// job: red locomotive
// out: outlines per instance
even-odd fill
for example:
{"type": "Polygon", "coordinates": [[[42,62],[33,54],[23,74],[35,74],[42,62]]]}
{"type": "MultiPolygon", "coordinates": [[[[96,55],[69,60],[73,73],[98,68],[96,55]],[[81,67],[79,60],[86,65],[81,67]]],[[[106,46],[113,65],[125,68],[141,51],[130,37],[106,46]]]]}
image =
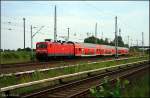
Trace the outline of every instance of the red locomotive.
{"type": "MultiPolygon", "coordinates": [[[[81,57],[86,56],[90,56],[107,55],[115,55],[115,53],[116,51],[114,46],[104,45],[95,44],[87,43],[71,42],[66,42],[60,43],[62,42],[56,42],[46,41],[44,42],[38,42],[36,45],[36,58],[39,59],[39,60],[45,58],[43,59],[50,57],[67,56],[81,56],[81,57]]],[[[120,55],[124,55],[129,53],[129,49],[124,47],[118,47],[118,54],[120,55]]]]}

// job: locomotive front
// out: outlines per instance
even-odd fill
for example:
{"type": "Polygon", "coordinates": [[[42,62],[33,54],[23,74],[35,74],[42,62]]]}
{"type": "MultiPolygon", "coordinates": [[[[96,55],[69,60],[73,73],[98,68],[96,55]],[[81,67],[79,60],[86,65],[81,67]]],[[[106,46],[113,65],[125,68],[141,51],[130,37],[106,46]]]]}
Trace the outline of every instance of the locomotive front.
{"type": "Polygon", "coordinates": [[[47,50],[48,46],[48,43],[46,42],[38,42],[36,45],[36,58],[39,60],[46,59],[48,55],[48,48],[47,50]]]}

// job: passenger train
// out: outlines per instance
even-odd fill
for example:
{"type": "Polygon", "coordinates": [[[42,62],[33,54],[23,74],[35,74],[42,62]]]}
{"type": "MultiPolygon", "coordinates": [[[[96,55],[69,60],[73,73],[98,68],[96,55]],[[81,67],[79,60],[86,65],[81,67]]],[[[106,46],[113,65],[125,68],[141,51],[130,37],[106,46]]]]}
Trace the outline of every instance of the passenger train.
{"type": "MultiPolygon", "coordinates": [[[[58,42],[47,41],[43,42],[37,42],[36,45],[36,57],[38,60],[50,58],[49,57],[77,57],[94,56],[98,56],[102,55],[104,56],[111,55],[115,55],[116,51],[115,47],[114,46],[98,44],[85,43],[79,42],[58,42]]],[[[129,54],[129,49],[124,47],[118,47],[118,55],[125,55],[129,54]]]]}

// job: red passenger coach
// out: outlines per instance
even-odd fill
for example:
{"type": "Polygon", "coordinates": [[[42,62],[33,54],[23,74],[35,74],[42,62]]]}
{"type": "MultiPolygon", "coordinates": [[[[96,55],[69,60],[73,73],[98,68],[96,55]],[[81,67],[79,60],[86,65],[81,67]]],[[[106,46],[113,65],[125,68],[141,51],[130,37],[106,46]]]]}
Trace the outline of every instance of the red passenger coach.
{"type": "Polygon", "coordinates": [[[75,43],[75,56],[83,56],[81,57],[88,56],[96,56],[96,44],[84,43],[75,43]]]}
{"type": "Polygon", "coordinates": [[[124,47],[121,47],[120,52],[121,55],[124,55],[129,53],[129,49],[124,47]]]}

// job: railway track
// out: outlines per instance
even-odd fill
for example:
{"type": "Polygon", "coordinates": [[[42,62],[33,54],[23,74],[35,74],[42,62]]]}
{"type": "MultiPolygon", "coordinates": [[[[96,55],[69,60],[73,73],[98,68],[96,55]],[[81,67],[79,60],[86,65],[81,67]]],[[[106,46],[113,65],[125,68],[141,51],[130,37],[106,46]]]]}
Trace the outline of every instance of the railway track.
{"type": "MultiPolygon", "coordinates": [[[[44,70],[44,68],[36,70],[22,71],[23,72],[10,73],[6,74],[8,73],[4,74],[6,73],[0,74],[0,77],[7,76],[13,76],[11,75],[19,76],[28,75],[38,71],[39,72],[45,72],[51,70],[58,69],[62,69],[66,67],[70,67],[82,65],[83,64],[76,64],[74,65],[66,65],[58,67],[53,67],[45,68],[44,70]]],[[[102,60],[95,62],[91,62],[85,64],[91,64],[99,62],[99,63],[102,62],[115,61],[112,59],[108,60],[100,61],[102,60]]],[[[121,59],[117,59],[118,61],[121,60],[125,60],[130,58],[122,58],[121,59]]],[[[130,57],[133,58],[135,57],[130,57]]],[[[115,58],[115,60],[116,60],[116,59],[115,58]]]]}
{"type": "Polygon", "coordinates": [[[109,77],[113,82],[116,78],[117,77],[124,78],[128,77],[128,76],[149,68],[149,62],[145,62],[141,63],[141,62],[136,64],[134,63],[131,67],[130,65],[126,65],[126,67],[123,67],[119,66],[118,69],[111,70],[107,70],[104,72],[100,74],[95,75],[93,74],[86,74],[88,75],[87,78],[86,78],[79,80],[74,81],[67,83],[63,83],[63,80],[61,84],[52,88],[46,87],[47,88],[43,88],[38,91],[37,91],[27,94],[20,95],[19,97],[25,98],[32,97],[39,97],[46,98],[44,97],[57,98],[68,98],[81,97],[86,96],[89,92],[89,88],[93,87],[91,86],[96,86],[100,85],[101,82],[105,76],[109,76],[109,77]]]}
{"type": "MultiPolygon", "coordinates": [[[[5,68],[18,67],[28,66],[35,65],[49,64],[53,63],[51,64],[56,63],[62,62],[65,61],[63,62],[68,61],[72,60],[70,61],[76,60],[80,60],[80,59],[84,60],[88,60],[92,59],[96,60],[100,58],[98,57],[93,57],[95,58],[88,57],[86,58],[74,58],[76,59],[72,58],[73,59],[61,58],[63,59],[58,58],[54,59],[55,58],[48,60],[50,61],[40,61],[42,62],[38,61],[31,62],[17,63],[11,63],[5,64],[1,64],[1,68],[5,68]]],[[[105,59],[109,58],[107,59],[112,58],[114,57],[111,57],[107,58],[109,57],[103,57],[105,59]]]]}
{"type": "MultiPolygon", "coordinates": [[[[54,59],[54,61],[46,62],[31,62],[25,63],[9,64],[1,64],[0,73],[1,74],[13,73],[17,72],[26,71],[32,70],[34,69],[35,70],[47,68],[58,67],[63,66],[67,66],[73,64],[78,64],[80,62],[91,62],[98,61],[107,60],[111,60],[115,58],[113,57],[101,57],[103,58],[97,57],[93,57],[95,58],[83,58],[71,59],[67,59],[55,61],[54,59]]],[[[119,58],[126,58],[122,56],[122,57],[119,58]]]]}

